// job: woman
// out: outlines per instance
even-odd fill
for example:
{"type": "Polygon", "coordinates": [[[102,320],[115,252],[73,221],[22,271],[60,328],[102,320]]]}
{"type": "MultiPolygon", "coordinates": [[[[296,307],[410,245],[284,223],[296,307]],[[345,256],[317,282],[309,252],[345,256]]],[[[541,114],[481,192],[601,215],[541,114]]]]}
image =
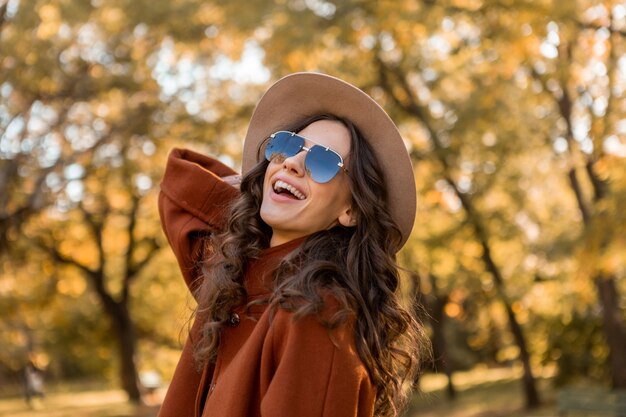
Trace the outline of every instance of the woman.
{"type": "Polygon", "coordinates": [[[198,303],[194,325],[160,412],[160,416],[396,416],[403,404],[427,343],[420,325],[397,303],[398,269],[394,257],[410,234],[415,214],[415,187],[410,160],[398,130],[380,106],[360,90],[336,78],[316,73],[295,73],[280,80],[269,89],[255,109],[244,144],[243,177],[240,184],[235,172],[213,159],[186,150],[172,151],[161,188],[160,208],[164,229],[186,280],[198,303]]]}

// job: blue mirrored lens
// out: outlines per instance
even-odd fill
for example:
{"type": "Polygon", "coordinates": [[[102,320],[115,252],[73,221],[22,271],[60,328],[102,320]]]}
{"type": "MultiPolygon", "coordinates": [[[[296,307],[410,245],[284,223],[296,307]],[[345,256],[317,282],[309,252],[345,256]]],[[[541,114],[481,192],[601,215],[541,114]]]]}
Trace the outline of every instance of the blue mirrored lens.
{"type": "MultiPolygon", "coordinates": [[[[325,183],[331,180],[338,172],[340,168],[341,158],[334,152],[319,145],[314,145],[308,151],[305,160],[305,168],[313,180],[319,183],[325,183]]],[[[265,149],[265,158],[269,161],[277,159],[282,161],[286,158],[292,157],[302,151],[305,143],[305,139],[298,135],[294,135],[290,132],[282,131],[276,133],[269,141],[265,149]]]]}
{"type": "Polygon", "coordinates": [[[298,135],[293,135],[289,132],[278,132],[268,143],[265,149],[265,158],[269,161],[277,157],[284,159],[295,155],[301,150],[304,143],[304,139],[298,135]]]}
{"type": "Polygon", "coordinates": [[[321,146],[317,145],[311,148],[307,154],[305,161],[305,166],[309,174],[313,180],[319,183],[325,183],[331,180],[336,175],[340,168],[340,157],[335,153],[321,146]]]}

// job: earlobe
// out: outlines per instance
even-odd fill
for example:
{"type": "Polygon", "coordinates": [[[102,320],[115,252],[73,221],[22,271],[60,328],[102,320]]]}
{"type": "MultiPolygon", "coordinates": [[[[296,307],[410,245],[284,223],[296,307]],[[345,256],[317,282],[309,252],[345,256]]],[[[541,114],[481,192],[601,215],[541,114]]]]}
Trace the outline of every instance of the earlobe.
{"type": "Polygon", "coordinates": [[[338,218],[339,223],[343,226],[346,227],[353,227],[357,225],[356,213],[350,208],[342,212],[338,218]]]}

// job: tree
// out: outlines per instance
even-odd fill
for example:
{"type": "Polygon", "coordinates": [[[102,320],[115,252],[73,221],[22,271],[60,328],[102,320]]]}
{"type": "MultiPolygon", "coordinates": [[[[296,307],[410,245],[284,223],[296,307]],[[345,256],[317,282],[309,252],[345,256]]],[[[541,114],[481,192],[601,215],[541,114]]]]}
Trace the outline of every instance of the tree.
{"type": "Polygon", "coordinates": [[[35,42],[27,57],[17,51],[25,47],[27,40],[23,38],[19,26],[31,22],[24,22],[13,7],[10,11],[6,2],[0,10],[0,19],[5,57],[3,65],[2,101],[0,105],[0,212],[0,254],[5,253],[11,242],[15,241],[22,225],[31,216],[38,213],[51,202],[51,178],[57,178],[55,187],[63,187],[61,174],[64,168],[91,155],[102,142],[102,135],[79,139],[76,134],[68,137],[63,133],[73,121],[71,113],[75,107],[71,99],[85,99],[90,96],[97,96],[99,92],[85,88],[86,81],[90,78],[88,65],[80,65],[63,71],[63,78],[54,81],[52,74],[42,74],[51,63],[50,54],[44,54],[42,50],[45,46],[35,42]]]}
{"type": "MultiPolygon", "coordinates": [[[[133,287],[156,254],[161,235],[156,218],[155,189],[164,166],[169,146],[196,144],[198,150],[226,156],[238,153],[244,125],[234,122],[249,117],[254,88],[242,95],[231,79],[214,80],[214,60],[220,62],[244,50],[244,39],[209,36],[204,32],[214,18],[219,18],[219,8],[195,0],[177,4],[162,2],[68,3],[60,1],[43,2],[26,1],[4,3],[0,9],[3,53],[0,116],[2,131],[0,141],[0,248],[9,266],[2,271],[8,287],[15,289],[13,272],[30,266],[20,265],[19,259],[31,260],[32,242],[36,238],[40,249],[51,254],[51,262],[42,272],[51,288],[63,293],[65,280],[54,276],[78,270],[94,291],[84,291],[85,298],[94,293],[111,322],[119,349],[121,383],[132,400],[139,400],[135,364],[136,337],[133,319],[133,287]],[[204,65],[189,66],[193,58],[204,65]],[[112,243],[121,238],[118,248],[112,243]],[[176,13],[177,19],[165,18],[176,13]],[[145,230],[147,222],[154,225],[145,230]]],[[[45,296],[50,316],[60,306],[49,298],[63,296],[52,291],[45,296]]],[[[142,334],[149,338],[159,330],[143,328],[142,334]]]]}
{"type": "MultiPolygon", "coordinates": [[[[120,169],[114,169],[106,163],[99,167],[102,177],[86,175],[84,195],[71,197],[78,201],[73,216],[80,214],[80,219],[74,218],[68,228],[86,228],[86,236],[76,241],[65,236],[58,242],[45,235],[38,238],[39,246],[50,253],[55,262],[76,267],[91,285],[111,322],[111,326],[117,342],[121,359],[120,378],[124,389],[132,401],[139,401],[141,397],[135,363],[136,345],[136,334],[130,311],[131,298],[130,293],[131,287],[160,248],[160,244],[156,236],[154,223],[151,228],[141,222],[145,217],[146,208],[142,206],[143,196],[151,187],[152,179],[144,174],[138,173],[129,157],[133,150],[123,149],[121,154],[113,157],[122,159],[120,169]],[[88,244],[95,253],[94,259],[89,259],[88,244]],[[63,249],[61,243],[66,247],[75,246],[71,252],[63,249]]],[[[96,167],[103,162],[95,160],[96,167]]]]}
{"type": "MultiPolygon", "coordinates": [[[[76,321],[97,310],[82,308],[97,293],[83,288],[85,268],[63,265],[74,260],[93,272],[100,268],[97,242],[110,242],[112,229],[119,236],[128,236],[134,192],[118,179],[148,175],[152,184],[140,194],[139,211],[150,205],[169,147],[183,145],[221,157],[236,168],[249,114],[269,82],[293,71],[318,70],[337,75],[363,88],[385,107],[400,128],[413,159],[419,196],[417,225],[401,257],[404,266],[419,273],[426,299],[435,297],[445,332],[437,332],[437,344],[446,346],[451,362],[502,364],[525,363],[527,404],[535,404],[530,369],[546,362],[564,364],[560,377],[585,373],[592,368],[571,358],[594,360],[594,376],[611,369],[615,386],[621,385],[624,311],[618,302],[624,291],[626,217],[621,209],[626,202],[623,51],[626,16],[619,1],[596,2],[410,1],[350,0],[336,3],[320,0],[254,1],[157,1],[73,2],[20,0],[0,5],[3,79],[0,88],[0,234],[5,254],[0,276],[0,309],[15,319],[3,340],[18,347],[20,322],[12,295],[24,313],[40,307],[51,317],[61,317],[61,303],[72,298],[76,321]],[[26,249],[36,235],[45,249],[65,258],[35,266],[38,254],[26,249]],[[595,327],[603,321],[611,355],[595,327]],[[113,188],[103,194],[96,185],[108,181],[113,188]],[[27,277],[46,277],[41,286],[27,277]],[[591,294],[595,287],[603,309],[591,294]]],[[[122,299],[126,252],[112,250],[104,243],[104,289],[116,303],[122,299]]],[[[149,279],[130,279],[131,313],[144,339],[157,333],[146,308],[153,299],[136,298],[132,289],[148,285],[149,279]]],[[[158,270],[155,292],[173,296],[162,271],[174,271],[173,260],[158,256],[144,266],[145,275],[158,270]]],[[[128,265],[137,265],[149,248],[145,240],[128,265]]],[[[133,231],[132,236],[159,239],[157,226],[147,232],[133,231]]],[[[137,223],[152,224],[154,213],[148,211],[137,223]]]]}
{"type": "MultiPolygon", "coordinates": [[[[619,171],[611,166],[615,157],[609,144],[616,140],[616,123],[623,113],[619,108],[620,91],[626,86],[626,80],[619,75],[618,57],[623,55],[626,42],[626,31],[618,29],[623,26],[623,6],[609,1],[606,6],[599,7],[591,17],[581,17],[586,8],[574,9],[549,23],[544,44],[548,52],[542,56],[529,56],[529,71],[542,87],[541,93],[552,101],[557,120],[562,122],[562,128],[546,134],[558,153],[564,153],[567,160],[567,178],[578,208],[584,231],[581,237],[581,243],[594,261],[610,250],[617,240],[615,232],[624,221],[616,207],[617,199],[610,181],[619,175],[619,171]],[[617,13],[622,15],[620,23],[617,13]]],[[[603,327],[610,351],[612,384],[616,388],[626,388],[626,321],[620,303],[619,289],[615,269],[600,267],[586,268],[596,288],[603,313],[603,327]]]]}

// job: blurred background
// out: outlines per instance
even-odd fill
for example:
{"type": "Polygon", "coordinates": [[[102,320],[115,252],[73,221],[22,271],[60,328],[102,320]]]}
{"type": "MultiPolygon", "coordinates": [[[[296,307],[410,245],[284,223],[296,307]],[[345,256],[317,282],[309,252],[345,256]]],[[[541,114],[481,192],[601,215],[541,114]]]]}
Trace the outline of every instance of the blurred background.
{"type": "Polygon", "coordinates": [[[156,198],[168,151],[178,145],[214,155],[238,169],[247,122],[262,92],[279,77],[301,70],[323,71],[360,86],[383,106],[399,126],[413,159],[418,190],[418,215],[412,237],[399,258],[406,270],[402,289],[406,302],[421,301],[436,360],[417,383],[421,389],[407,415],[437,416],[554,415],[558,394],[572,386],[608,390],[626,387],[626,4],[617,0],[344,0],[107,0],[0,0],[0,415],[153,416],[177,362],[193,305],[159,225],[156,198]]]}

